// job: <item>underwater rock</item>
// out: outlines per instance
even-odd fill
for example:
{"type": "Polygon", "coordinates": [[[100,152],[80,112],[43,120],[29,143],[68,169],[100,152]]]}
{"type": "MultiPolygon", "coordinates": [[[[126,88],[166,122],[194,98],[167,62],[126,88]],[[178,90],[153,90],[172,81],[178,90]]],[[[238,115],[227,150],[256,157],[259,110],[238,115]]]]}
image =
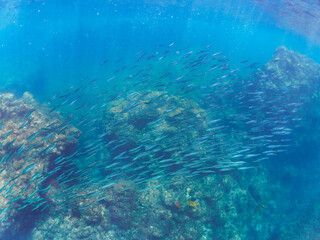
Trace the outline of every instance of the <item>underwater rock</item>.
{"type": "MultiPolygon", "coordinates": [[[[196,165],[198,163],[193,162],[195,152],[203,152],[204,145],[197,144],[197,139],[201,137],[206,131],[207,127],[206,120],[206,112],[200,108],[197,104],[190,100],[176,97],[165,92],[153,91],[148,91],[143,93],[136,93],[131,94],[126,98],[121,98],[115,101],[110,102],[108,107],[106,108],[105,121],[106,130],[107,134],[106,139],[107,145],[110,155],[109,165],[114,164],[122,164],[121,171],[122,176],[126,174],[135,180],[134,178],[142,180],[156,180],[161,177],[170,169],[177,172],[189,171],[192,167],[183,167],[182,160],[188,157],[188,163],[196,165]],[[186,155],[190,152],[190,156],[186,155]]],[[[111,173],[107,164],[103,174],[111,173]]],[[[173,178],[175,173],[170,173],[173,178]]]]}
{"type": "Polygon", "coordinates": [[[119,231],[115,225],[110,225],[107,229],[103,228],[103,224],[95,225],[90,225],[85,222],[71,216],[65,215],[56,215],[49,218],[39,224],[34,230],[32,235],[32,239],[37,240],[50,239],[54,240],[75,239],[102,240],[126,239],[119,235],[119,231]]]}
{"type": "Polygon", "coordinates": [[[67,155],[75,149],[79,132],[67,141],[67,136],[74,132],[78,132],[77,129],[71,126],[62,130],[58,127],[63,123],[62,118],[56,113],[49,114],[48,109],[36,102],[31,94],[26,92],[21,99],[17,99],[13,94],[7,93],[0,94],[0,120],[1,124],[0,131],[0,156],[1,160],[0,181],[0,206],[1,212],[0,235],[0,239],[6,239],[10,236],[14,236],[18,232],[23,232],[24,227],[27,227],[24,221],[32,216],[34,223],[38,218],[39,213],[37,211],[45,209],[48,205],[49,196],[47,190],[50,186],[49,182],[52,175],[47,174],[54,169],[53,159],[63,154],[67,155]]]}
{"type": "MultiPolygon", "coordinates": [[[[249,185],[246,175],[238,174],[202,176],[203,178],[186,179],[187,171],[180,175],[169,171],[169,175],[173,177],[172,185],[156,187],[162,183],[149,176],[150,182],[146,182],[144,188],[150,189],[141,193],[137,204],[145,209],[149,209],[142,219],[138,217],[144,211],[140,211],[135,218],[140,223],[144,223],[144,218],[148,218],[154,228],[147,230],[155,237],[162,239],[177,239],[181,237],[185,239],[199,239],[214,236],[218,239],[252,239],[256,237],[267,236],[271,234],[270,228],[265,227],[263,216],[273,209],[265,199],[270,198],[271,193],[268,188],[266,171],[251,169],[250,177],[256,179],[249,185]],[[165,218],[167,222],[160,225],[156,219],[165,218]],[[242,224],[250,222],[245,229],[242,224]],[[249,232],[253,237],[247,238],[249,232]],[[170,229],[170,234],[164,229],[170,229]],[[173,232],[176,237],[171,237],[173,232]]],[[[158,145],[166,156],[163,161],[171,157],[179,159],[179,151],[194,152],[205,152],[205,144],[200,145],[199,148],[193,149],[194,143],[203,136],[207,128],[207,113],[190,100],[182,99],[163,92],[149,92],[143,93],[135,93],[125,98],[121,98],[110,103],[106,115],[106,129],[108,133],[107,140],[117,142],[110,145],[109,149],[113,158],[118,161],[117,156],[128,149],[134,151],[139,146],[147,146],[144,150],[148,152],[148,146],[158,145]],[[166,139],[168,136],[176,136],[167,141],[157,141],[157,139],[166,139]],[[126,143],[121,148],[113,147],[119,145],[124,139],[126,143]],[[179,147],[171,152],[165,149],[179,147]],[[185,130],[189,125],[193,127],[185,130]]],[[[159,168],[156,164],[159,153],[155,154],[149,152],[141,161],[148,161],[148,168],[152,174],[159,172],[159,168]]],[[[234,139],[228,144],[236,143],[241,146],[241,139],[234,139]]],[[[129,161],[135,161],[135,155],[133,154],[124,159],[129,161]]],[[[185,167],[192,163],[192,159],[186,159],[185,167]]],[[[125,217],[117,214],[116,223],[125,217]]],[[[146,179],[148,176],[141,175],[142,179],[146,179]]],[[[133,225],[127,231],[131,230],[133,225]]]]}
{"type": "Polygon", "coordinates": [[[106,128],[114,138],[130,138],[133,142],[137,142],[141,138],[143,133],[147,132],[151,125],[155,120],[159,120],[153,128],[157,130],[153,133],[153,137],[161,136],[165,133],[169,134],[174,133],[187,126],[187,123],[182,124],[184,119],[196,118],[194,130],[189,132],[190,135],[184,137],[194,137],[207,127],[206,124],[206,112],[200,108],[198,104],[190,100],[176,97],[165,92],[153,91],[148,91],[144,93],[135,92],[126,98],[122,98],[111,102],[106,113],[106,128]]]}
{"type": "Polygon", "coordinates": [[[303,55],[298,52],[290,50],[283,46],[276,49],[274,54],[271,60],[264,65],[263,70],[268,76],[272,78],[267,80],[269,83],[270,79],[273,85],[281,87],[288,86],[295,88],[310,89],[319,86],[320,70],[320,65],[309,58],[303,55]]]}

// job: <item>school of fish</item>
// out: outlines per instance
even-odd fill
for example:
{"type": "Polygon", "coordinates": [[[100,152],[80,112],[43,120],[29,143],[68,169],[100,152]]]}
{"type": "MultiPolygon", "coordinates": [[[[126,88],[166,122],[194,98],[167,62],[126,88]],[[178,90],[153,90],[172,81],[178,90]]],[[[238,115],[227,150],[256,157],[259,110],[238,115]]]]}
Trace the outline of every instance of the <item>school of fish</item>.
{"type": "Polygon", "coordinates": [[[55,94],[46,104],[48,117],[59,112],[64,116],[62,120],[48,120],[48,125],[35,130],[32,134],[24,139],[19,139],[19,133],[31,126],[36,127],[33,117],[37,112],[37,108],[30,109],[19,121],[19,127],[4,133],[1,128],[6,122],[0,118],[0,122],[1,172],[5,171],[17,161],[26,161],[24,168],[17,171],[16,176],[4,184],[0,191],[7,200],[6,206],[1,209],[0,222],[8,216],[4,213],[11,209],[37,211],[43,212],[77,208],[81,211],[110,197],[115,186],[124,191],[128,189],[136,189],[141,192],[173,183],[178,179],[213,174],[226,174],[232,171],[253,170],[260,167],[263,161],[272,160],[277,155],[287,151],[292,144],[292,132],[301,126],[303,100],[294,98],[290,87],[281,85],[282,77],[267,73],[259,63],[252,63],[247,59],[237,62],[228,59],[223,52],[214,50],[214,45],[209,45],[197,50],[186,47],[180,48],[175,43],[160,45],[154,52],[138,51],[131,64],[124,65],[118,60],[106,59],[101,62],[99,67],[105,69],[106,77],[102,79],[97,79],[86,76],[74,85],[55,94]],[[61,135],[66,143],[78,140],[77,147],[58,152],[61,135]],[[37,169],[39,163],[32,160],[40,155],[44,160],[48,155],[49,167],[44,170],[37,169]],[[28,178],[23,187],[19,181],[19,192],[15,184],[22,178],[28,178]],[[8,136],[16,134],[13,140],[8,136]]]}

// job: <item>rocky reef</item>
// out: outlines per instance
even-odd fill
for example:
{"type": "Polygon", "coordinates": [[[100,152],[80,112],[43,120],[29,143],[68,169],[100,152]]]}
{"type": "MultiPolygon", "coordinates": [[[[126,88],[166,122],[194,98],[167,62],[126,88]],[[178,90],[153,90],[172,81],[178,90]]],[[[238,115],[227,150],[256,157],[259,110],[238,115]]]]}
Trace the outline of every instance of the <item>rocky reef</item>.
{"type": "MultiPolygon", "coordinates": [[[[149,168],[150,172],[156,174],[160,167],[164,170],[173,165],[172,162],[176,162],[176,167],[180,170],[179,163],[181,166],[186,151],[190,152],[195,151],[199,152],[204,151],[199,145],[194,144],[199,137],[203,136],[208,127],[206,121],[207,117],[206,112],[191,100],[179,98],[165,92],[153,91],[148,91],[144,93],[136,93],[126,98],[121,98],[110,103],[105,114],[105,124],[107,133],[106,140],[112,143],[107,147],[112,159],[116,160],[120,157],[121,161],[135,162],[134,166],[139,167],[141,165],[149,168]],[[119,154],[126,152],[125,157],[119,154]],[[142,165],[143,162],[149,162],[151,163],[142,165]]],[[[191,158],[189,163],[192,163],[191,158]]]]}
{"type": "MultiPolygon", "coordinates": [[[[248,142],[248,136],[226,140],[230,135],[211,134],[209,122],[215,122],[214,117],[191,99],[181,97],[165,91],[146,90],[128,94],[107,103],[103,112],[103,130],[98,139],[98,147],[91,146],[82,152],[75,151],[80,131],[72,126],[57,113],[51,112],[44,106],[40,106],[27,92],[20,100],[9,94],[0,95],[3,124],[0,134],[3,144],[0,150],[3,167],[0,177],[2,220],[0,224],[1,239],[18,239],[14,233],[24,228],[27,222],[32,222],[28,228],[33,230],[30,239],[138,239],[166,240],[220,239],[245,240],[262,239],[316,239],[319,220],[319,199],[316,192],[311,196],[314,201],[305,201],[293,194],[300,191],[304,197],[311,189],[304,189],[300,181],[307,179],[311,168],[318,169],[317,161],[310,161],[308,165],[301,164],[304,153],[298,153],[307,141],[312,125],[306,125],[293,132],[295,148],[287,151],[275,159],[257,163],[253,166],[237,170],[218,171],[209,165],[226,162],[231,154],[224,152],[224,145],[245,146],[248,142]],[[82,169],[73,156],[81,157],[84,153],[93,154],[94,164],[82,169]],[[218,146],[213,148],[206,145],[209,139],[218,146]],[[216,151],[219,157],[211,159],[210,151],[216,151]],[[24,143],[26,147],[19,155],[20,145],[24,143]],[[71,178],[64,182],[63,177],[70,174],[71,178]],[[208,135],[220,135],[210,139],[208,135]],[[38,130],[39,136],[32,140],[38,130]]],[[[289,95],[300,100],[296,103],[307,107],[317,102],[317,80],[320,67],[315,62],[295,52],[279,47],[274,56],[257,74],[262,83],[275,88],[287,87],[289,95]],[[307,97],[312,92],[313,102],[307,97]]],[[[305,110],[299,117],[304,121],[310,118],[311,111],[305,110]]],[[[315,155],[310,154],[306,159],[311,160],[315,155]]],[[[318,182],[315,174],[311,182],[318,182]]],[[[234,108],[226,114],[235,114],[234,108]]],[[[314,119],[320,119],[317,114],[313,115],[314,119]]]]}
{"type": "Polygon", "coordinates": [[[182,129],[188,126],[188,122],[182,121],[192,118],[197,119],[196,123],[189,136],[185,136],[186,138],[201,134],[201,128],[203,131],[206,127],[206,112],[202,109],[193,101],[186,99],[179,98],[166,92],[152,91],[147,91],[144,93],[135,92],[126,98],[122,98],[112,102],[110,104],[107,108],[106,117],[106,129],[120,138],[130,137],[130,139],[141,138],[142,134],[148,131],[148,127],[156,120],[160,120],[156,122],[156,123],[159,130],[153,134],[153,138],[160,136],[162,132],[168,132],[177,133],[179,129],[182,129]]]}
{"type": "Polygon", "coordinates": [[[265,74],[274,79],[278,79],[278,81],[272,81],[272,83],[280,87],[287,86],[291,86],[295,88],[303,88],[304,90],[307,88],[313,88],[317,86],[319,87],[319,83],[318,79],[320,78],[320,68],[319,64],[315,62],[311,59],[297,52],[290,50],[285,47],[280,47],[276,49],[274,54],[271,60],[264,65],[263,70],[265,74]]]}
{"type": "MultiPolygon", "coordinates": [[[[160,156],[165,155],[165,162],[167,158],[182,159],[175,151],[165,151],[171,148],[177,148],[182,151],[192,152],[201,150],[193,147],[193,142],[197,142],[208,127],[206,123],[207,119],[206,112],[191,100],[181,99],[164,92],[150,91],[143,93],[136,93],[126,98],[121,98],[108,104],[105,117],[106,141],[114,143],[108,146],[111,159],[118,162],[123,162],[122,174],[133,176],[125,163],[138,160],[137,167],[144,166],[139,176],[143,180],[140,188],[132,187],[126,191],[127,183],[119,182],[109,189],[108,197],[83,210],[69,210],[59,214],[55,219],[51,217],[37,226],[34,232],[34,239],[41,239],[44,233],[47,239],[62,239],[66,236],[71,239],[196,239],[254,239],[272,235],[275,227],[264,223],[275,220],[272,213],[276,207],[274,203],[268,200],[273,192],[269,187],[266,171],[262,169],[252,169],[248,172],[237,172],[194,177],[189,179],[186,166],[165,171],[161,170],[162,166],[159,162],[163,160],[160,156]],[[134,153],[137,146],[143,146],[146,152],[149,145],[158,150],[138,157],[134,153]],[[174,181],[162,185],[162,179],[165,174],[171,174],[174,181]],[[165,140],[168,135],[177,137],[179,141],[169,142],[165,140]],[[193,126],[190,130],[185,128],[191,125],[188,119],[192,119],[193,126]],[[182,174],[172,174],[174,170],[179,173],[182,168],[182,174]],[[129,151],[128,155],[124,157],[123,151],[129,151]],[[139,102],[138,107],[133,104],[139,102]],[[147,140],[149,144],[142,144],[147,140]]],[[[81,205],[74,204],[74,209],[80,209],[81,205]]],[[[109,170],[110,162],[105,165],[109,170]]],[[[195,170],[191,166],[190,173],[195,170]]]]}
{"type": "Polygon", "coordinates": [[[66,142],[66,137],[70,136],[71,132],[78,132],[78,130],[72,127],[65,128],[61,117],[55,113],[49,114],[48,109],[36,102],[31,94],[26,92],[21,99],[17,99],[13,94],[5,93],[0,95],[0,116],[1,126],[0,135],[1,143],[0,154],[1,158],[0,183],[0,200],[1,216],[0,233],[1,239],[6,239],[11,238],[20,232],[35,224],[34,220],[38,218],[40,210],[44,210],[47,206],[47,202],[50,197],[47,193],[53,175],[47,174],[54,169],[53,159],[63,154],[67,155],[75,149],[79,133],[75,134],[73,138],[66,142]],[[56,132],[52,133],[52,127],[55,127],[56,132]]]}

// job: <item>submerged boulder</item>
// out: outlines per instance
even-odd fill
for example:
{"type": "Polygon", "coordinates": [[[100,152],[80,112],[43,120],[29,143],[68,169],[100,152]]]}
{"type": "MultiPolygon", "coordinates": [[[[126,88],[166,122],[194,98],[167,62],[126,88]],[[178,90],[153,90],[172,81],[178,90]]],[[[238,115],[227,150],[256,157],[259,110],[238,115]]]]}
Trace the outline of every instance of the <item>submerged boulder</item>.
{"type": "Polygon", "coordinates": [[[62,117],[55,113],[50,114],[47,108],[41,105],[35,100],[31,94],[26,92],[21,99],[17,99],[13,94],[7,93],[0,94],[0,159],[0,213],[0,239],[7,239],[11,236],[15,236],[19,232],[24,232],[24,228],[32,227],[39,215],[39,211],[45,211],[49,204],[50,197],[47,191],[51,186],[50,181],[54,175],[51,171],[58,172],[53,160],[61,155],[67,155],[71,153],[77,145],[77,139],[80,133],[76,128],[63,123],[62,117]],[[26,224],[26,220],[33,218],[33,222],[26,224]],[[71,134],[71,138],[67,139],[71,134]]]}
{"type": "MultiPolygon", "coordinates": [[[[125,98],[121,98],[110,103],[106,110],[105,119],[106,132],[108,133],[106,137],[107,144],[110,155],[110,162],[116,161],[122,163],[126,172],[130,175],[134,174],[137,177],[142,177],[141,171],[146,173],[144,177],[149,178],[151,173],[156,178],[160,173],[159,165],[163,172],[175,164],[175,172],[183,168],[182,163],[183,159],[187,158],[186,154],[196,151],[204,154],[203,146],[198,144],[198,139],[202,137],[206,131],[207,127],[206,121],[207,117],[206,112],[197,104],[191,100],[183,98],[179,98],[166,92],[152,91],[148,91],[140,93],[136,92],[129,95],[125,98]],[[144,169],[140,171],[134,171],[139,167],[144,169]],[[123,165],[128,164],[128,168],[123,165]]],[[[191,153],[189,163],[191,163],[192,155],[191,153]]]]}
{"type": "Polygon", "coordinates": [[[298,52],[290,50],[283,46],[277,48],[271,60],[266,63],[263,68],[263,72],[269,76],[267,77],[271,77],[270,82],[268,82],[280,87],[291,87],[295,89],[309,90],[313,91],[316,86],[319,86],[320,72],[320,65],[311,59],[305,56],[298,52]]]}
{"type": "Polygon", "coordinates": [[[166,92],[151,91],[141,93],[135,92],[127,97],[112,101],[107,109],[106,116],[106,129],[117,138],[129,138],[136,141],[152,128],[154,131],[154,136],[160,136],[164,133],[174,133],[188,126],[191,118],[195,125],[193,129],[187,133],[191,135],[185,137],[196,137],[202,131],[206,129],[206,112],[197,104],[191,100],[183,98],[179,98],[166,92]]]}

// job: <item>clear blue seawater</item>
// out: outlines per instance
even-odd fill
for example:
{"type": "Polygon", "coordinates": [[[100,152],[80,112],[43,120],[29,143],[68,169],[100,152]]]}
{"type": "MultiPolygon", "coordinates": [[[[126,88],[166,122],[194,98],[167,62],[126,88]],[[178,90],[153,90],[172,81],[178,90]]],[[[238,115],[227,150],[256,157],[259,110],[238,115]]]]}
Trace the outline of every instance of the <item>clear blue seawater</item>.
{"type": "MultiPolygon", "coordinates": [[[[71,211],[79,223],[74,229],[96,228],[88,235],[68,235],[62,208],[50,198],[54,193],[42,196],[51,211],[18,211],[16,234],[2,229],[1,239],[100,239],[315,239],[320,239],[319,220],[320,193],[319,150],[320,119],[319,108],[319,68],[310,76],[311,71],[306,67],[302,75],[314,80],[295,91],[295,85],[300,83],[268,85],[269,76],[261,72],[267,62],[271,60],[277,48],[283,46],[320,64],[319,4],[315,1],[244,1],[236,0],[228,1],[118,0],[99,0],[85,1],[5,0],[0,2],[0,93],[13,93],[18,99],[26,92],[30,92],[39,103],[62,115],[63,120],[81,130],[84,134],[80,137],[76,149],[82,154],[67,161],[74,163],[72,174],[91,169],[87,178],[68,175],[68,168],[64,169],[66,175],[71,179],[65,191],[71,193],[73,185],[80,189],[84,181],[89,182],[85,187],[87,191],[98,192],[106,187],[108,176],[121,173],[114,181],[121,186],[125,181],[154,180],[153,176],[164,176],[164,182],[178,175],[186,178],[179,181],[179,187],[164,185],[172,188],[170,194],[164,190],[148,200],[140,200],[146,193],[132,187],[136,201],[123,191],[114,190],[118,196],[103,205],[107,215],[122,210],[126,213],[93,222],[86,220],[97,213],[84,211],[72,197],[66,211],[71,211]],[[126,103],[121,102],[122,97],[127,97],[134,92],[142,95],[147,90],[165,92],[180,99],[185,97],[207,112],[208,122],[221,117],[223,131],[216,134],[221,144],[221,149],[207,148],[215,160],[204,165],[203,160],[178,159],[183,150],[200,154],[191,143],[182,142],[191,136],[170,133],[148,137],[145,132],[138,132],[129,127],[130,120],[141,131],[141,114],[132,119],[126,115],[140,100],[134,99],[126,103]],[[251,169],[236,170],[220,174],[216,160],[227,162],[249,145],[256,150],[249,155],[245,155],[243,161],[250,161],[254,154],[262,155],[279,145],[286,145],[286,139],[276,134],[284,128],[290,128],[289,143],[282,152],[254,165],[258,170],[252,174],[251,169]],[[186,67],[190,58],[197,61],[200,55],[206,53],[226,58],[230,68],[227,72],[240,68],[236,73],[238,77],[212,91],[203,92],[180,93],[190,87],[197,86],[204,89],[216,82],[223,82],[224,69],[215,75],[205,63],[186,67]],[[153,150],[154,138],[163,136],[168,141],[159,148],[184,147],[162,155],[154,155],[136,165],[134,148],[141,146],[140,153],[150,154],[147,144],[153,150]],[[260,122],[265,132],[261,135],[272,142],[252,143],[243,136],[250,133],[250,137],[259,137],[253,126],[243,124],[251,120],[260,122]],[[235,104],[248,97],[254,91],[266,93],[269,109],[256,99],[242,108],[235,104]],[[105,117],[106,113],[94,112],[98,108],[105,111],[104,102],[116,107],[123,104],[127,107],[119,111],[124,117],[105,117]],[[219,209],[214,184],[226,185],[220,202],[226,215],[218,217],[219,209]],[[153,86],[160,77],[162,85],[177,78],[191,80],[178,86],[166,85],[160,90],[153,86]],[[163,173],[154,162],[174,157],[177,162],[163,173]],[[258,72],[258,79],[266,79],[267,84],[253,87],[246,83],[249,75],[258,72]],[[199,175],[194,168],[189,172],[183,173],[190,161],[200,165],[199,175]],[[128,129],[121,139],[120,129],[109,135],[108,126],[128,129]],[[302,110],[281,110],[298,102],[303,104],[302,110]],[[247,191],[242,198],[234,198],[232,194],[240,189],[247,191]],[[237,184],[227,184],[228,180],[215,179],[215,176],[236,179],[237,184]],[[98,154],[90,158],[92,144],[99,146],[98,154]],[[153,229],[145,225],[156,222],[169,222],[153,229]],[[138,210],[151,206],[155,209],[153,215],[138,210]],[[296,129],[291,121],[293,118],[303,118],[296,129]],[[81,86],[90,86],[83,90],[73,92],[69,98],[70,90],[81,86]],[[244,61],[257,64],[250,68],[243,68],[244,61]],[[254,200],[238,206],[235,202],[245,201],[243,197],[254,200]],[[118,137],[119,151],[110,142],[118,137]],[[61,227],[61,232],[48,229],[49,225],[61,227]],[[184,234],[191,227],[197,234],[184,234]],[[161,208],[168,213],[165,218],[159,213],[161,208]],[[204,169],[217,171],[209,174],[200,171],[204,169]],[[144,77],[148,79],[150,85],[143,85],[144,77]],[[271,117],[265,112],[269,111],[278,113],[271,117]],[[108,98],[96,97],[105,92],[108,98]],[[107,168],[118,161],[120,166],[107,168]],[[236,218],[233,211],[225,209],[237,208],[236,218]],[[54,95],[59,96],[52,102],[48,102],[54,95]],[[259,190],[259,186],[267,192],[263,195],[259,190]],[[107,228],[102,227],[101,222],[107,222],[107,228]],[[197,194],[192,195],[193,187],[197,189],[197,194]],[[122,141],[131,142],[121,147],[122,141]],[[141,207],[132,209],[134,203],[141,207]],[[205,94],[212,94],[208,101],[205,94]],[[233,224],[241,218],[241,224],[233,224]],[[30,227],[26,221],[33,221],[30,227]],[[136,169],[129,171],[133,165],[136,169]],[[121,160],[127,154],[131,155],[121,160]]],[[[187,127],[198,129],[193,117],[187,114],[180,126],[187,127]]],[[[292,65],[284,70],[298,76],[299,62],[289,61],[292,65]]],[[[205,149],[208,139],[201,132],[195,142],[205,149]]],[[[43,152],[48,155],[51,150],[46,145],[43,152]]],[[[165,110],[173,111],[180,103],[172,107],[165,110]]],[[[223,58],[217,65],[223,69],[223,58]]],[[[7,224],[14,228],[15,224],[10,220],[7,224]]],[[[4,183],[15,177],[5,177],[4,183]]],[[[55,182],[48,185],[56,190],[55,182]]],[[[3,165],[0,169],[6,169],[9,165],[3,165]]],[[[274,58],[273,63],[282,61],[274,58]]],[[[4,111],[4,101],[0,107],[4,111]]],[[[193,107],[184,105],[187,110],[193,107]]],[[[166,102],[162,99],[159,104],[166,102]]]]}
{"type": "MultiPolygon", "coordinates": [[[[232,1],[227,3],[223,1],[217,1],[213,4],[208,1],[187,1],[182,3],[167,1],[137,1],[133,2],[125,1],[56,1],[2,1],[1,6],[1,59],[3,63],[1,67],[1,80],[18,91],[22,92],[26,90],[35,91],[40,98],[44,98],[62,88],[67,84],[71,85],[84,76],[103,77],[107,74],[107,70],[100,71],[99,64],[107,59],[128,62],[139,50],[151,51],[160,44],[169,44],[173,42],[182,47],[199,47],[211,44],[218,50],[223,51],[225,55],[234,60],[249,59],[253,62],[264,63],[271,58],[275,48],[282,45],[305,54],[315,60],[319,60],[319,48],[314,39],[309,39],[302,34],[296,33],[294,29],[280,28],[276,26],[277,20],[272,19],[264,8],[262,3],[246,1],[232,1]]],[[[280,21],[286,21],[286,16],[280,17],[280,21]]]]}

